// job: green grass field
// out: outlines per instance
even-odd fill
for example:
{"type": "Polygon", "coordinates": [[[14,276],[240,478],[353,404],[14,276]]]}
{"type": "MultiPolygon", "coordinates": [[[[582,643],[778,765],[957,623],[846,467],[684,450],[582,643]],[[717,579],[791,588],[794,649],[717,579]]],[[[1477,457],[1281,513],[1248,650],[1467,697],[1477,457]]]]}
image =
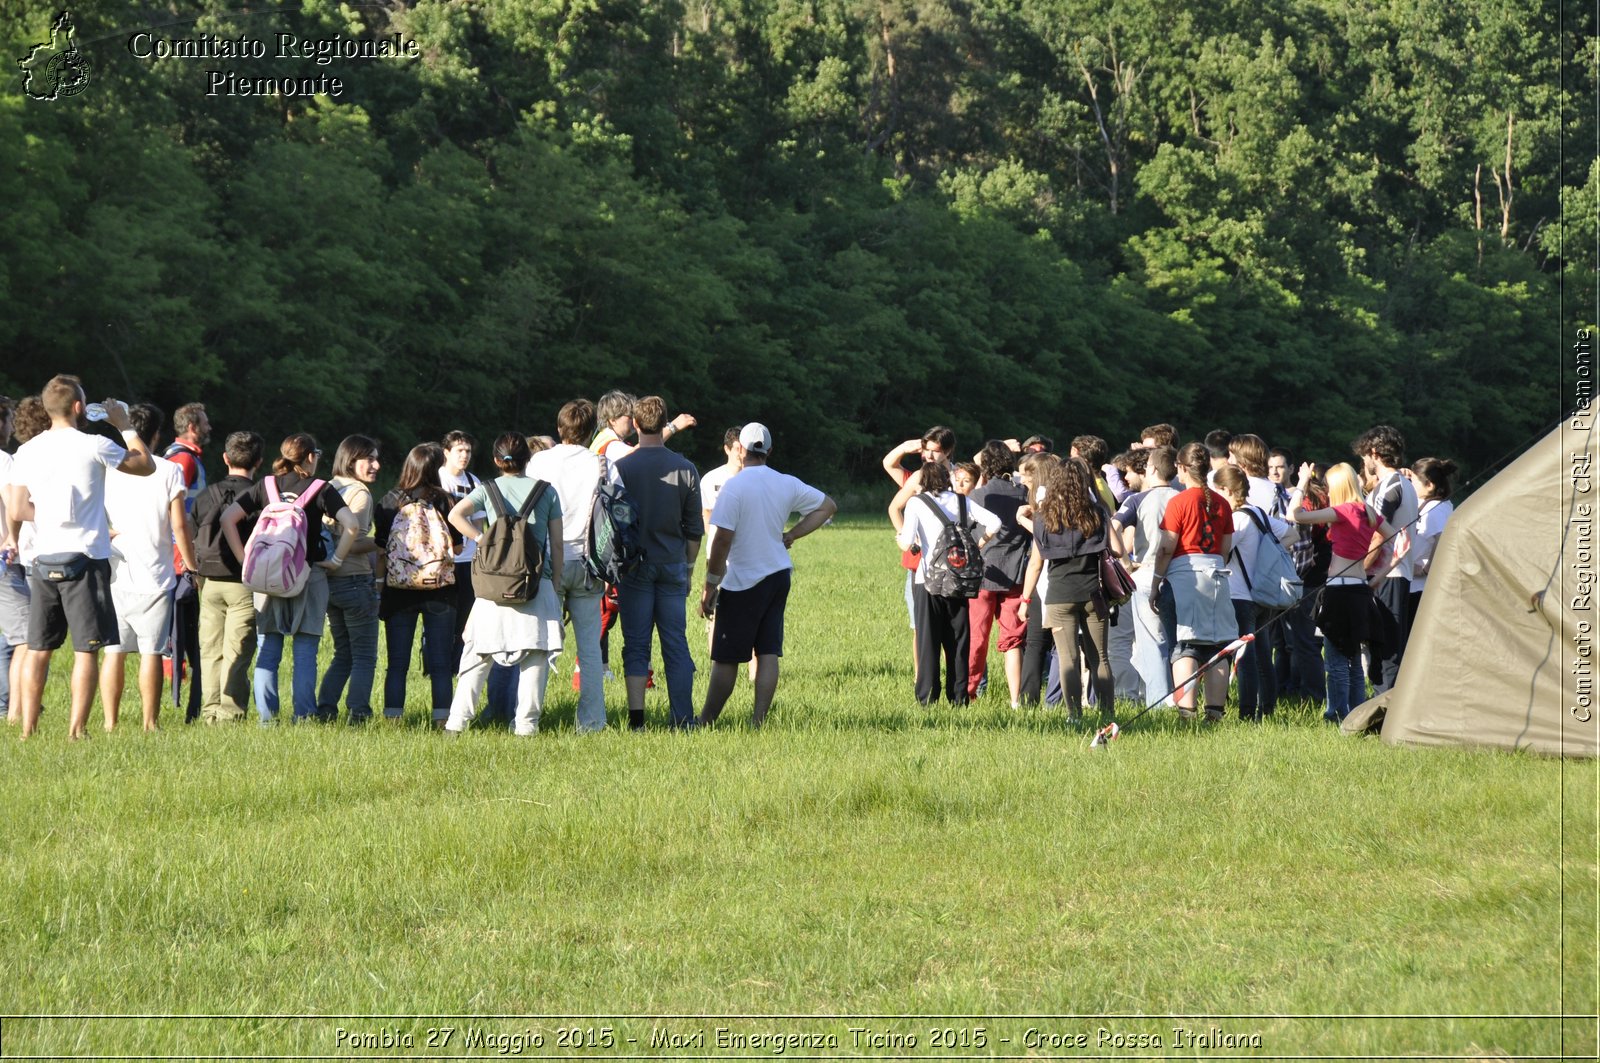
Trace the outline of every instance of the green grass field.
{"type": "MultiPolygon", "coordinates": [[[[1337,736],[1310,707],[1287,707],[1265,726],[1200,729],[1153,713],[1107,750],[1093,751],[1057,710],[1010,711],[1002,694],[961,710],[914,705],[899,571],[887,524],[847,520],[798,544],[783,681],[768,728],[751,732],[745,679],[714,733],[668,734],[664,690],[651,691],[651,732],[574,735],[569,653],[556,676],[538,739],[482,731],[450,743],[424,728],[419,674],[405,726],[138,730],[133,684],[119,731],[69,746],[59,661],[38,740],[0,742],[4,902],[0,904],[0,1050],[4,1055],[737,1057],[982,1056],[1595,1058],[1597,765],[1482,752],[1408,750],[1337,736]]],[[[606,687],[613,725],[624,710],[621,681],[606,687]]],[[[692,617],[689,641],[704,662],[704,627],[692,617]]]]}

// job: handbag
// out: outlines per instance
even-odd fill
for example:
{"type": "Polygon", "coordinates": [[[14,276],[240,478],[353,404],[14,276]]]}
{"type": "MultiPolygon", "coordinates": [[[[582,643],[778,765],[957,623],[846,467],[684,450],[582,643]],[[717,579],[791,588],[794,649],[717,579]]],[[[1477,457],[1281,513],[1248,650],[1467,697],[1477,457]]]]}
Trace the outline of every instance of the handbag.
{"type": "Polygon", "coordinates": [[[59,553],[38,556],[34,559],[32,570],[37,577],[49,583],[58,583],[73,582],[83,578],[89,567],[90,559],[85,553],[59,553]]]}
{"type": "Polygon", "coordinates": [[[1124,604],[1131,598],[1136,588],[1133,578],[1121,561],[1106,549],[1101,551],[1099,558],[1099,574],[1102,593],[1109,604],[1114,606],[1124,604]]]}

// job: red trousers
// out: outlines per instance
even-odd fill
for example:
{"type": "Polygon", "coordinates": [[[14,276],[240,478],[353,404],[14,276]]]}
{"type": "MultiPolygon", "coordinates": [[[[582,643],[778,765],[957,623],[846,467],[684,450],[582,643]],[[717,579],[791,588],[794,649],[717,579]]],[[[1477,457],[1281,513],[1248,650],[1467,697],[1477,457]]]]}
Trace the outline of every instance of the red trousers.
{"type": "Polygon", "coordinates": [[[1023,647],[1026,635],[1026,623],[1019,619],[1018,610],[1021,600],[1021,587],[1005,592],[981,590],[978,596],[968,601],[969,638],[968,693],[969,698],[975,697],[978,685],[985,672],[992,626],[997,619],[1001,631],[995,647],[1002,653],[1023,647]]]}

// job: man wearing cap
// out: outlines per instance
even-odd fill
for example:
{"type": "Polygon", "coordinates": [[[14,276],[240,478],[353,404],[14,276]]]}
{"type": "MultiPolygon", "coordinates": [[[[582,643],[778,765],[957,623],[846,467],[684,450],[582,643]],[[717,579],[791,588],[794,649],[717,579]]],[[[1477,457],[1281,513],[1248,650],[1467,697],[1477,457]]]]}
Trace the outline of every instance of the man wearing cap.
{"type": "Polygon", "coordinates": [[[787,549],[797,540],[825,524],[838,509],[831,498],[796,478],[767,467],[773,439],[764,425],[750,422],[739,432],[743,470],[724,485],[711,514],[712,536],[700,609],[703,616],[714,616],[711,656],[712,668],[701,724],[715,723],[735,685],[740,665],[756,655],[753,726],[763,724],[777,687],[783,640],[784,613],[792,568],[787,549]],[[803,516],[789,531],[783,530],[790,514],[797,512],[803,516]]]}

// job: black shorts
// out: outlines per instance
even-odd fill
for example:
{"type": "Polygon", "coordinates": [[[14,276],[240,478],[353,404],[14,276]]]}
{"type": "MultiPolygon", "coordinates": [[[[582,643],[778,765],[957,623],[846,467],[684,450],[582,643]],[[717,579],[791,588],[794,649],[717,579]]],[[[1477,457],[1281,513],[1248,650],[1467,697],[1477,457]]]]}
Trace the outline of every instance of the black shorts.
{"type": "Polygon", "coordinates": [[[715,663],[738,664],[749,660],[753,654],[782,656],[785,607],[791,581],[791,570],[785,569],[765,577],[752,587],[737,591],[722,591],[717,600],[710,657],[715,663]]]}
{"type": "Polygon", "coordinates": [[[55,650],[63,644],[70,627],[74,651],[91,652],[119,643],[119,626],[110,590],[111,570],[109,559],[91,560],[83,577],[74,581],[59,583],[44,580],[35,575],[30,575],[31,598],[28,631],[28,646],[35,650],[55,650]]]}

